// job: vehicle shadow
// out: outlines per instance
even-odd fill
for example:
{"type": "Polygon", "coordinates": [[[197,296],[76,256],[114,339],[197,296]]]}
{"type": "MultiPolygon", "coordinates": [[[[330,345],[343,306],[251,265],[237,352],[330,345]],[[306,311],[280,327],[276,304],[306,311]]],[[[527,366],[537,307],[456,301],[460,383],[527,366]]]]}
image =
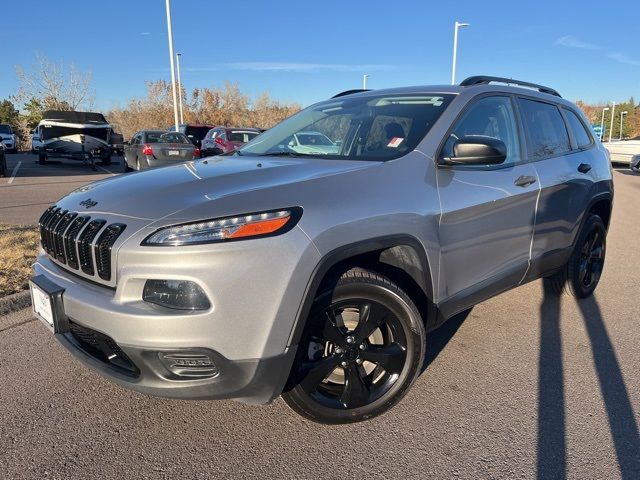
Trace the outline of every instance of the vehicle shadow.
{"type": "Polygon", "coordinates": [[[472,309],[468,309],[447,320],[444,324],[427,334],[426,350],[422,368],[420,374],[422,374],[432,363],[451,340],[467,318],[472,309]]]}
{"type": "MultiPolygon", "coordinates": [[[[540,310],[539,392],[538,401],[537,479],[561,479],[567,477],[566,424],[564,382],[560,320],[560,296],[550,288],[547,282],[543,282],[543,299],[540,310]]],[[[640,437],[635,416],[613,345],[610,339],[596,298],[592,296],[577,302],[589,337],[594,364],[608,417],[609,426],[622,479],[640,479],[640,437]]]]}

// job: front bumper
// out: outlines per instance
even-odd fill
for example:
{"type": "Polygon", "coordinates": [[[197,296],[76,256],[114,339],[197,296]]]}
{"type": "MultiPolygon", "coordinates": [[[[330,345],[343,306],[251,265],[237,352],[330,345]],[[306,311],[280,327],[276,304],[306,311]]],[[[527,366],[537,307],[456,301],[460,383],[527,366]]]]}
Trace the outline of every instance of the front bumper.
{"type": "Polygon", "coordinates": [[[145,394],[162,397],[198,400],[231,398],[253,404],[265,404],[270,402],[280,394],[287,379],[281,374],[290,370],[296,349],[288,349],[281,355],[263,359],[232,361],[211,350],[206,350],[208,356],[213,359],[216,373],[207,378],[179,379],[168,369],[160,359],[160,352],[140,347],[118,345],[107,336],[72,322],[70,331],[56,334],[57,340],[81,362],[123,387],[145,394]]]}
{"type": "MultiPolygon", "coordinates": [[[[281,393],[292,364],[295,347],[288,343],[306,283],[299,276],[309,275],[318,260],[316,250],[302,231],[296,228],[282,236],[209,246],[183,248],[123,247],[118,249],[118,264],[117,285],[98,285],[59,265],[41,251],[33,270],[63,289],[64,316],[87,335],[70,330],[56,333],[57,339],[81,361],[118,384],[146,394],[168,397],[200,399],[234,398],[250,403],[269,403],[281,393]],[[207,311],[182,311],[165,308],[142,301],[142,291],[146,280],[159,278],[191,280],[199,284],[213,304],[207,311]],[[163,365],[158,353],[204,350],[216,366],[217,374],[206,378],[178,378],[163,365]]],[[[138,245],[155,228],[149,227],[137,232],[127,244],[138,245]]]]}

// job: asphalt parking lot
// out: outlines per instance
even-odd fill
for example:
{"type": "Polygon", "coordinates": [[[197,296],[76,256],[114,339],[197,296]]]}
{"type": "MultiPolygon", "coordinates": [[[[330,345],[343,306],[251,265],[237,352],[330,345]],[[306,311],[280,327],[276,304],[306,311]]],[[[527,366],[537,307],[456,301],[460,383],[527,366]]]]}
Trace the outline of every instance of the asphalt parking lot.
{"type": "MultiPolygon", "coordinates": [[[[0,478],[472,478],[564,478],[585,479],[640,478],[640,331],[639,272],[640,264],[640,224],[635,206],[640,198],[640,178],[620,169],[614,173],[616,196],[604,275],[595,296],[580,302],[543,293],[542,282],[531,283],[476,306],[467,317],[457,317],[429,336],[426,368],[406,398],[388,414],[364,423],[345,426],[321,426],[298,417],[280,400],[267,407],[249,406],[230,401],[192,402],[152,398],[117,387],[78,363],[26,309],[0,319],[0,478]]],[[[37,166],[28,155],[10,155],[10,170],[24,158],[15,180],[0,179],[0,222],[34,223],[47,205],[68,191],[118,171],[121,165],[94,173],[80,165],[37,166]]]]}
{"type": "Polygon", "coordinates": [[[16,154],[7,154],[7,168],[10,175],[6,178],[0,178],[0,223],[19,224],[33,224],[37,222],[42,212],[50,205],[66,194],[84,185],[122,172],[124,167],[121,157],[113,157],[112,165],[108,166],[97,165],[97,171],[93,172],[89,166],[77,161],[67,160],[52,160],[46,165],[42,166],[38,164],[37,156],[29,153],[20,153],[16,154]]]}

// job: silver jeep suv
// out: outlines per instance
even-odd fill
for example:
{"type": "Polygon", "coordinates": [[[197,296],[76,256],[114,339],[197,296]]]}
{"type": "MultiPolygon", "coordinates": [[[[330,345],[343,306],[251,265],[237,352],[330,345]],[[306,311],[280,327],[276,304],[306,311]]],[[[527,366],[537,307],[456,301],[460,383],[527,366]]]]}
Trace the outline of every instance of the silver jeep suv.
{"type": "Polygon", "coordinates": [[[315,421],[327,423],[355,422],[381,414],[400,401],[419,374],[425,357],[425,333],[483,300],[543,276],[555,288],[584,298],[594,291],[601,275],[613,196],[612,176],[607,155],[580,111],[549,87],[492,77],[471,77],[458,86],[432,86],[349,92],[310,106],[254,139],[235,153],[117,177],[80,188],[45,211],[40,220],[41,247],[31,285],[35,313],[79,360],[121,385],[147,394],[190,399],[232,398],[263,405],[282,395],[291,409],[315,421]],[[305,150],[295,149],[295,137],[305,136],[305,150]]]}

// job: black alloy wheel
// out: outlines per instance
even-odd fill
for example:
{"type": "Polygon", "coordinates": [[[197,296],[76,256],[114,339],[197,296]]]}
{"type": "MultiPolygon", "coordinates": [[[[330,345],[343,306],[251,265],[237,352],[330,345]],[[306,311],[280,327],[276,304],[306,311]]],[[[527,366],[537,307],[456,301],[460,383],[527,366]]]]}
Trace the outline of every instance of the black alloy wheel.
{"type": "Polygon", "coordinates": [[[421,318],[414,304],[404,292],[388,279],[374,272],[359,270],[351,270],[342,276],[333,290],[321,294],[316,300],[300,345],[291,378],[294,386],[283,395],[286,402],[299,413],[315,421],[323,423],[349,423],[373,417],[386,411],[403,397],[419,372],[424,352],[424,329],[421,318]]]}
{"type": "Polygon", "coordinates": [[[578,279],[584,289],[589,289],[598,283],[604,266],[605,240],[605,233],[598,228],[592,228],[584,240],[582,245],[578,275],[578,279]]]}
{"type": "Polygon", "coordinates": [[[573,253],[566,264],[560,271],[545,279],[546,284],[558,293],[567,293],[578,298],[585,298],[592,294],[599,283],[604,267],[606,251],[606,242],[607,228],[599,215],[589,214],[576,241],[573,253]]]}

